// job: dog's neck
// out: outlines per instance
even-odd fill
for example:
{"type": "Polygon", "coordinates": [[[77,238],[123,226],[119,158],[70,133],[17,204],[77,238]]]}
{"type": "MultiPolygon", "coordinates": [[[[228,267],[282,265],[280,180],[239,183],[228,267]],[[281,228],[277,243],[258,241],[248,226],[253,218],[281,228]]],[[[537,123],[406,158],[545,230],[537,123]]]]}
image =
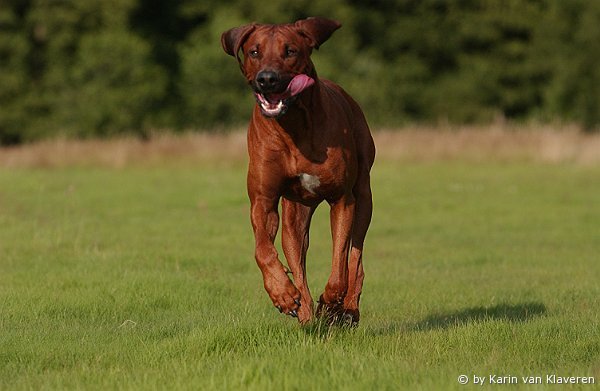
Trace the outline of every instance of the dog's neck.
{"type": "Polygon", "coordinates": [[[316,75],[311,75],[315,81],[313,85],[299,95],[296,100],[289,108],[287,112],[276,120],[282,129],[291,135],[297,135],[310,133],[314,130],[316,121],[320,121],[322,119],[315,117],[315,113],[319,113],[321,111],[313,109],[321,104],[321,93],[322,85],[316,75]]]}
{"type": "Polygon", "coordinates": [[[322,92],[323,86],[319,79],[315,77],[315,83],[300,94],[285,114],[278,118],[269,118],[262,115],[260,107],[256,104],[253,114],[253,123],[260,126],[254,126],[252,132],[260,130],[260,134],[253,134],[257,143],[268,139],[270,143],[280,144],[286,150],[298,149],[307,159],[321,162],[326,156],[325,144],[321,140],[326,136],[319,125],[325,122],[323,111],[316,109],[322,105],[322,92]]]}

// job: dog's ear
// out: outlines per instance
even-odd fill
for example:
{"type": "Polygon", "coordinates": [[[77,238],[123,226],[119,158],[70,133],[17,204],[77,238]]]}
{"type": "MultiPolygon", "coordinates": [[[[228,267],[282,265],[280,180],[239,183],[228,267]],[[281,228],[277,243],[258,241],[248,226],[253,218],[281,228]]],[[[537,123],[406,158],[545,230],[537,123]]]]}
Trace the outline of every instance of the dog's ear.
{"type": "Polygon", "coordinates": [[[223,48],[226,53],[232,56],[237,58],[240,63],[239,51],[241,47],[246,40],[249,36],[256,28],[256,24],[249,24],[251,25],[240,26],[242,27],[233,28],[223,33],[221,37],[221,43],[223,48]]]}
{"type": "Polygon", "coordinates": [[[299,33],[308,39],[310,47],[317,49],[332,35],[334,31],[341,27],[340,23],[334,20],[318,17],[309,17],[309,18],[297,21],[294,25],[297,29],[299,33]]]}

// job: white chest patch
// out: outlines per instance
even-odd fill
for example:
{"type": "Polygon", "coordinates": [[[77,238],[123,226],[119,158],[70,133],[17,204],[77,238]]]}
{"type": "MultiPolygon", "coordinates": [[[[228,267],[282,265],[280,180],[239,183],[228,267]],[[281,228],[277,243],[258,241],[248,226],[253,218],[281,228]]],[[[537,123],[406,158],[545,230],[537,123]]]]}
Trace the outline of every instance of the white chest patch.
{"type": "Polygon", "coordinates": [[[303,188],[307,190],[310,194],[315,194],[315,189],[319,187],[320,185],[320,181],[318,177],[316,176],[304,173],[302,173],[298,175],[300,182],[303,188]]]}

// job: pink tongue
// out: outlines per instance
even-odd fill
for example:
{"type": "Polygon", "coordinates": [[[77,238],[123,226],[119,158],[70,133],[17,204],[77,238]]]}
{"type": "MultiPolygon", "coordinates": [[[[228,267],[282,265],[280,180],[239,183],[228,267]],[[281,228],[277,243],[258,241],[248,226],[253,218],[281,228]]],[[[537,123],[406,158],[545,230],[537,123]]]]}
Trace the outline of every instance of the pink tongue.
{"type": "Polygon", "coordinates": [[[304,74],[299,74],[292,79],[289,84],[286,90],[286,93],[289,93],[290,96],[294,96],[300,93],[305,89],[309,87],[314,84],[314,79],[304,74]]]}
{"type": "Polygon", "coordinates": [[[292,79],[283,93],[279,94],[270,94],[267,98],[270,103],[277,103],[278,101],[286,99],[291,97],[297,95],[307,88],[314,84],[314,79],[304,74],[299,74],[292,79]]]}

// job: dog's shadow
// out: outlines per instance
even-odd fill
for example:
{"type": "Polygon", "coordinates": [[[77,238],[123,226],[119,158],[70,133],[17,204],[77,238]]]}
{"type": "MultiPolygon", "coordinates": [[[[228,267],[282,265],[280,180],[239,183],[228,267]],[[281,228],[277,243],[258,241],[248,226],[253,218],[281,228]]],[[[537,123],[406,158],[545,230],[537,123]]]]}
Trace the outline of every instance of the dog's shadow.
{"type": "MultiPolygon", "coordinates": [[[[490,321],[504,321],[512,323],[519,323],[526,322],[544,315],[547,311],[546,306],[538,301],[518,304],[500,304],[488,307],[481,306],[445,313],[434,313],[419,321],[412,323],[404,323],[392,322],[378,327],[370,328],[366,334],[379,335],[389,335],[404,332],[423,332],[435,330],[444,330],[452,328],[465,326],[469,324],[490,321]]],[[[302,327],[305,334],[324,340],[356,330],[356,328],[345,325],[334,325],[318,320],[302,327]]]]}
{"type": "Polygon", "coordinates": [[[508,304],[500,304],[490,307],[474,307],[449,313],[432,314],[420,321],[408,326],[408,329],[414,331],[426,331],[440,329],[447,329],[453,327],[461,326],[476,322],[502,320],[514,323],[521,322],[525,322],[545,314],[547,310],[543,303],[535,302],[512,305],[508,304]]]}
{"type": "Polygon", "coordinates": [[[519,323],[526,322],[544,315],[547,311],[546,306],[538,301],[518,304],[500,304],[487,307],[481,306],[468,308],[452,312],[442,313],[435,313],[428,316],[419,321],[402,323],[398,322],[392,322],[382,326],[373,328],[372,331],[374,335],[388,335],[400,332],[425,332],[435,330],[444,330],[452,328],[461,327],[474,323],[490,321],[504,321],[512,323],[519,323]]]}

